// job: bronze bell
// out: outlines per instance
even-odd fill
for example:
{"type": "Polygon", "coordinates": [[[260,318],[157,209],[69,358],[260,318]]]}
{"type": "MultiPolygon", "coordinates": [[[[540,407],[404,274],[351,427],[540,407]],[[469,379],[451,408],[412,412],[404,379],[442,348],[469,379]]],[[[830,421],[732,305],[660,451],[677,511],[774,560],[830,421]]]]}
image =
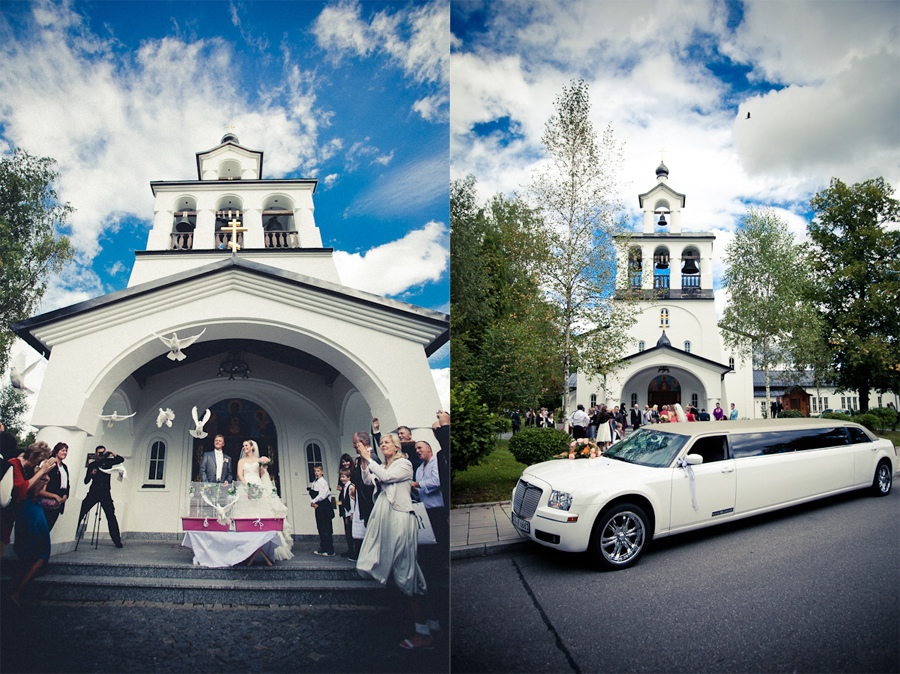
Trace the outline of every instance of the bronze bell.
{"type": "Polygon", "coordinates": [[[694,258],[686,258],[683,265],[682,272],[684,274],[692,275],[699,274],[699,269],[694,258]]]}
{"type": "Polygon", "coordinates": [[[665,218],[665,213],[661,214],[659,219],[657,223],[659,227],[664,227],[668,224],[665,218]]]}
{"type": "Polygon", "coordinates": [[[194,225],[190,221],[187,216],[187,212],[182,212],[182,218],[176,223],[175,228],[177,232],[188,232],[194,230],[194,225]]]}

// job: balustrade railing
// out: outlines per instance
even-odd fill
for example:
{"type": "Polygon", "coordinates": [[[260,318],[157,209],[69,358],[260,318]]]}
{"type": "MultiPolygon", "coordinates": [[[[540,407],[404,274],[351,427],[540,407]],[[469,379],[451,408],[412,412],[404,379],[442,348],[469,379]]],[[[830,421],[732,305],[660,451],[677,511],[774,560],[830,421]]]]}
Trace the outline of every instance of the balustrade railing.
{"type": "Polygon", "coordinates": [[[170,249],[175,250],[191,250],[193,243],[193,232],[176,232],[170,234],[170,249]]]}
{"type": "MultiPolygon", "coordinates": [[[[266,231],[264,235],[264,248],[269,249],[293,249],[300,248],[299,235],[298,231],[266,231]]],[[[194,232],[171,232],[170,237],[170,250],[193,250],[194,232]]],[[[215,248],[221,250],[230,250],[228,244],[232,239],[232,235],[222,232],[215,232],[215,248]]],[[[244,244],[244,233],[238,233],[237,243],[243,248],[244,244]]]]}
{"type": "Polygon", "coordinates": [[[265,240],[265,248],[276,248],[280,249],[299,248],[299,235],[297,231],[268,231],[264,233],[265,240]]]}

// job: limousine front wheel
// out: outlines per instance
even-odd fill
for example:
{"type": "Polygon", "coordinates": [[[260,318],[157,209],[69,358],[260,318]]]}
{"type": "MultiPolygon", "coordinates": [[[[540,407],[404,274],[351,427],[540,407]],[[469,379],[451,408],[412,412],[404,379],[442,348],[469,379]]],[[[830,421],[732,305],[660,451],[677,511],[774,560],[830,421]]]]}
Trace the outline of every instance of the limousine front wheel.
{"type": "Polygon", "coordinates": [[[878,465],[873,484],[873,491],[876,495],[885,496],[890,493],[892,485],[892,475],[890,462],[886,460],[882,460],[878,465]]]}
{"type": "Polygon", "coordinates": [[[644,551],[649,537],[649,519],[641,508],[631,503],[619,503],[602,512],[594,525],[590,549],[592,557],[607,569],[617,570],[626,568],[636,563],[644,551]]]}

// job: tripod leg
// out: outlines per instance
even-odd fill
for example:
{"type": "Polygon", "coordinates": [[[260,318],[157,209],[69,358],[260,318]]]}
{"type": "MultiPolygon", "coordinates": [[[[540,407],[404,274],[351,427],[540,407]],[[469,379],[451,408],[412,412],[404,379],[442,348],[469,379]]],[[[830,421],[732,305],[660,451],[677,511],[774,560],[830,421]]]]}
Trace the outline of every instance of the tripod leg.
{"type": "Polygon", "coordinates": [[[87,524],[87,519],[90,511],[85,511],[80,520],[77,527],[76,532],[76,539],[75,550],[77,551],[79,542],[83,537],[85,533],[87,524]]]}
{"type": "Polygon", "coordinates": [[[94,526],[92,536],[92,543],[97,550],[99,546],[99,534],[101,518],[101,510],[99,502],[95,507],[95,511],[94,526]]]}

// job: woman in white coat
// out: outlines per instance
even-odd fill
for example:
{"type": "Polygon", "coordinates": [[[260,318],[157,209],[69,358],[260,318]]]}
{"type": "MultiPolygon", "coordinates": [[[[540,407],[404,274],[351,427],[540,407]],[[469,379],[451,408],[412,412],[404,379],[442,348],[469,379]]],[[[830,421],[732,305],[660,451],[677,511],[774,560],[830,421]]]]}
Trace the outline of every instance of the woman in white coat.
{"type": "Polygon", "coordinates": [[[367,484],[379,483],[381,489],[366,524],[366,532],[359,553],[356,570],[363,576],[372,578],[385,585],[391,577],[397,587],[410,598],[415,625],[415,634],[399,644],[404,649],[431,648],[433,643],[431,629],[437,627],[437,623],[428,620],[426,596],[427,589],[424,576],[417,562],[418,524],[412,508],[411,487],[413,476],[412,464],[402,451],[399,438],[394,433],[382,436],[380,446],[385,462],[383,466],[370,461],[371,455],[367,448],[357,444],[357,450],[360,455],[363,481],[367,484]]]}

